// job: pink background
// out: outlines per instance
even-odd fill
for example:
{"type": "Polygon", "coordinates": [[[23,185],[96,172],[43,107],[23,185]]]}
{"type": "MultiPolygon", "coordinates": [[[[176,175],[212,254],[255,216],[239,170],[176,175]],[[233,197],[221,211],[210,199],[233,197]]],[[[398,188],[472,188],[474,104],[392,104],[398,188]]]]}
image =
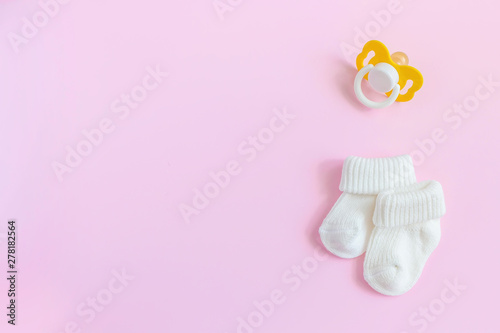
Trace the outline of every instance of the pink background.
{"type": "MultiPolygon", "coordinates": [[[[4,277],[0,281],[1,331],[60,333],[65,332],[237,332],[240,318],[252,317],[259,327],[238,332],[393,332],[500,332],[498,321],[500,228],[497,213],[500,186],[499,125],[500,87],[478,88],[483,99],[466,117],[450,112],[454,104],[472,103],[481,77],[500,82],[499,1],[401,1],[397,6],[388,1],[228,1],[231,9],[219,16],[211,1],[72,1],[59,7],[59,12],[15,53],[8,33],[21,34],[24,16],[30,19],[41,10],[37,1],[0,1],[1,162],[0,183],[0,257],[4,258],[7,219],[18,220],[18,315],[16,328],[6,324],[7,284],[4,277]],[[363,256],[349,261],[330,255],[315,260],[314,252],[322,247],[316,230],[340,193],[338,189],[342,163],[348,155],[378,157],[413,153],[418,180],[437,179],[444,186],[448,212],[442,220],[442,239],[415,288],[401,297],[387,297],[374,292],[362,279],[363,256]],[[385,43],[392,52],[405,51],[424,77],[424,85],[412,101],[381,110],[367,110],[354,98],[353,87],[355,54],[345,54],[341,46],[356,46],[359,30],[385,43]],[[67,145],[74,148],[85,138],[81,131],[95,128],[106,118],[113,122],[114,130],[60,182],[52,168],[53,161],[64,163],[67,145]],[[222,171],[232,159],[239,163],[239,173],[187,224],[179,211],[180,204],[191,204],[196,191],[211,181],[210,172],[222,171]],[[131,91],[156,65],[170,74],[124,120],[110,108],[114,100],[131,91]],[[250,163],[238,148],[269,125],[276,107],[296,116],[250,163]],[[91,319],[76,312],[89,298],[104,297],[115,272],[124,270],[134,278],[91,319]],[[265,318],[257,316],[255,303],[269,300],[274,289],[281,291],[281,303],[265,318]],[[439,299],[453,280],[467,287],[447,305],[439,299]],[[308,274],[290,281],[292,266],[305,264],[308,274]],[[423,307],[433,307],[432,321],[414,315],[423,307]],[[436,128],[441,134],[439,143],[428,142],[436,128]]],[[[6,272],[6,262],[2,258],[1,271],[6,272]]]]}

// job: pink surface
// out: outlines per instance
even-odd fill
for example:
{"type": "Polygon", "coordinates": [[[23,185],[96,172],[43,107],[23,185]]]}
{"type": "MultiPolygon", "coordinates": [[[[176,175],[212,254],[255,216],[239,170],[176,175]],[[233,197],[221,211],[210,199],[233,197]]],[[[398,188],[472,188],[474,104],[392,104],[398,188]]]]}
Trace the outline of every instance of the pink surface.
{"type": "MultiPolygon", "coordinates": [[[[219,332],[223,333],[326,332],[500,332],[498,321],[500,228],[496,208],[499,200],[500,45],[498,41],[499,1],[269,1],[219,0],[198,1],[74,1],[46,8],[54,14],[46,22],[37,1],[0,1],[0,78],[2,171],[0,175],[0,257],[4,258],[7,219],[18,220],[18,302],[16,328],[6,324],[7,280],[0,279],[1,332],[219,332]],[[448,212],[442,220],[442,241],[428,262],[419,283],[405,295],[392,298],[375,293],[362,279],[363,256],[349,261],[323,254],[317,231],[323,219],[340,194],[338,187],[343,159],[349,155],[380,157],[406,153],[414,155],[418,180],[440,180],[445,190],[448,212]],[[368,110],[355,100],[352,85],[355,73],[354,57],[365,36],[385,42],[391,52],[404,51],[424,76],[424,85],[412,101],[381,110],[368,110]],[[42,27],[35,31],[23,28],[30,38],[21,39],[25,16],[32,22],[34,14],[42,27]],[[200,209],[185,219],[181,213],[195,198],[200,209]],[[78,149],[88,156],[69,158],[70,167],[65,160],[71,149],[78,149]],[[195,195],[206,186],[212,199],[202,200],[195,195]],[[213,173],[219,174],[222,189],[211,185],[213,173]],[[448,286],[456,282],[467,289],[454,291],[448,286]],[[139,103],[121,101],[132,93],[139,103]],[[53,168],[65,164],[59,179],[53,168]],[[86,144],[85,130],[96,144],[86,144]],[[278,120],[285,108],[290,118],[278,120]],[[256,134],[263,141],[251,146],[256,134]],[[484,85],[488,78],[497,83],[484,85]]],[[[1,277],[7,269],[2,259],[1,277]]]]}

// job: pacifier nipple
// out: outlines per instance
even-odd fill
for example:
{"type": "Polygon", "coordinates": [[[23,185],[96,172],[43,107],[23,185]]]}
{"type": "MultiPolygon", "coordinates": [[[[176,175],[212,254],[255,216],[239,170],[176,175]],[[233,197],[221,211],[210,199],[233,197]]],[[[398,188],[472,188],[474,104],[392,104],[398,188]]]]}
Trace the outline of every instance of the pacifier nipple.
{"type": "Polygon", "coordinates": [[[391,58],[396,64],[401,65],[408,65],[409,63],[409,59],[407,55],[404,53],[399,51],[394,53],[391,56],[391,58]]]}

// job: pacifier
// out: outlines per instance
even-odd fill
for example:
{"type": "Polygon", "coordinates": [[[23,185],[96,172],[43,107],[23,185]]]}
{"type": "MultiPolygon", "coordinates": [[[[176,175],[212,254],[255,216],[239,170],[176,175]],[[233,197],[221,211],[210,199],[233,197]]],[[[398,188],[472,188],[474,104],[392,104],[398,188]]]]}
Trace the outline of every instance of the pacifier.
{"type": "Polygon", "coordinates": [[[392,105],[395,101],[404,102],[411,100],[416,92],[422,87],[423,81],[423,75],[416,69],[408,65],[409,60],[407,55],[402,52],[396,52],[391,56],[385,45],[379,41],[375,40],[371,40],[366,43],[363,48],[361,53],[356,57],[356,66],[359,71],[355,77],[354,86],[354,90],[357,97],[361,103],[370,108],[382,108],[392,105]],[[367,79],[373,89],[381,93],[385,93],[388,97],[385,101],[377,102],[368,99],[364,94],[361,88],[361,82],[363,78],[367,79]],[[364,61],[372,50],[375,54],[364,67],[363,65],[364,61]],[[404,94],[400,93],[410,81],[411,85],[404,94]]]}

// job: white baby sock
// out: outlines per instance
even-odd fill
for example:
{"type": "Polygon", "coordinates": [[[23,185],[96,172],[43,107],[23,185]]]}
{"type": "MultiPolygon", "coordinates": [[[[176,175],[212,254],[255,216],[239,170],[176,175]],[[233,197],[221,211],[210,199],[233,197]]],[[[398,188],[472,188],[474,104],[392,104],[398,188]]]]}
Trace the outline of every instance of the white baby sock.
{"type": "Polygon", "coordinates": [[[350,156],[344,161],[340,186],[340,190],[344,191],[324,220],[319,230],[322,242],[329,251],[342,258],[353,258],[362,254],[366,249],[373,226],[372,220],[377,194],[382,191],[399,186],[407,186],[416,182],[415,174],[411,157],[407,155],[384,158],[366,158],[350,156]]]}
{"type": "Polygon", "coordinates": [[[441,236],[440,219],[445,214],[445,207],[443,191],[441,185],[435,181],[426,181],[406,187],[388,190],[380,193],[377,198],[373,219],[375,226],[369,242],[364,264],[364,278],[372,288],[383,294],[394,296],[403,294],[412,288],[419,278],[429,256],[438,244],[441,236]]]}

